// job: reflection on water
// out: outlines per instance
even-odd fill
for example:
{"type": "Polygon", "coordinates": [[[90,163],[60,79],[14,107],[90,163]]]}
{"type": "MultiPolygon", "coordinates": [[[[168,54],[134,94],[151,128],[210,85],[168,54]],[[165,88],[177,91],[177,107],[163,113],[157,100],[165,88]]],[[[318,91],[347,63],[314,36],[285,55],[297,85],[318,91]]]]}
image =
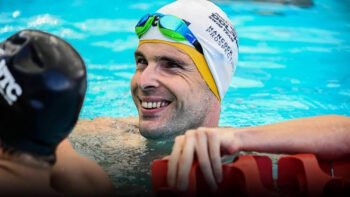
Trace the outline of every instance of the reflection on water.
{"type": "Polygon", "coordinates": [[[126,195],[133,196],[137,194],[150,194],[151,187],[150,174],[150,164],[155,159],[159,159],[170,153],[172,142],[160,142],[147,140],[140,135],[138,129],[135,125],[136,121],[132,118],[128,119],[99,118],[94,120],[81,120],[70,137],[70,140],[77,151],[85,156],[98,162],[98,163],[108,174],[116,188],[117,195],[126,195]]]}

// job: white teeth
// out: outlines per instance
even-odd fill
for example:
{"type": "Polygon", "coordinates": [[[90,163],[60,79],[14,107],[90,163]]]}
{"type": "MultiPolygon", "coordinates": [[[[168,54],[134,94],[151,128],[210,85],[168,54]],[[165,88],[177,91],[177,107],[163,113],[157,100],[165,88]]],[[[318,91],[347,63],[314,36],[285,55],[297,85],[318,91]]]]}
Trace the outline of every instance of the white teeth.
{"type": "Polygon", "coordinates": [[[148,109],[153,109],[163,107],[167,105],[167,103],[165,102],[148,102],[142,101],[141,104],[142,107],[148,109]]]}

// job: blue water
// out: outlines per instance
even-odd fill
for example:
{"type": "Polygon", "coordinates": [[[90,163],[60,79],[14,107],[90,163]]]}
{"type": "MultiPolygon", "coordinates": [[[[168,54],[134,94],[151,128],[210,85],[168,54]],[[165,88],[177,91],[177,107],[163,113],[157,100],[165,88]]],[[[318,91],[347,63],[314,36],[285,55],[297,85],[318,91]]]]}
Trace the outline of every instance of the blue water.
{"type": "MultiPolygon", "coordinates": [[[[293,118],[325,114],[333,114],[350,115],[350,1],[316,0],[313,7],[305,8],[289,5],[285,5],[244,1],[217,1],[218,5],[226,11],[233,22],[239,36],[240,52],[238,67],[228,93],[223,101],[223,106],[220,125],[243,126],[270,123],[293,118]]],[[[135,69],[133,57],[133,52],[137,45],[137,40],[132,28],[144,13],[154,11],[159,7],[171,1],[167,0],[150,1],[124,1],[120,0],[100,1],[64,0],[59,2],[52,0],[11,1],[1,0],[0,5],[0,41],[19,30],[26,28],[34,28],[50,32],[62,37],[70,42],[81,54],[87,64],[89,86],[86,100],[82,111],[81,118],[91,118],[102,116],[122,117],[127,116],[136,116],[137,112],[132,102],[129,86],[129,81],[135,69]]]]}

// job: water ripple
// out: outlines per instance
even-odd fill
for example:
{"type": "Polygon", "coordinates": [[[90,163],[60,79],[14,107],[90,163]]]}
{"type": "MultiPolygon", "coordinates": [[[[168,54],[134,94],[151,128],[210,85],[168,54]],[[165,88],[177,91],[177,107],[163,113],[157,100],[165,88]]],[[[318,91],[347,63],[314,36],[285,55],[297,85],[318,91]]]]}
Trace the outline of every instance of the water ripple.
{"type": "Polygon", "coordinates": [[[118,39],[111,42],[109,41],[100,41],[92,43],[93,46],[98,46],[111,49],[116,52],[122,51],[130,49],[135,49],[135,46],[137,46],[138,40],[136,36],[130,36],[125,39],[118,39]]]}
{"type": "Polygon", "coordinates": [[[45,15],[41,15],[35,16],[29,19],[27,23],[27,26],[32,28],[36,27],[40,27],[44,25],[47,25],[56,26],[60,24],[60,19],[52,15],[48,14],[43,14],[45,15]]]}
{"type": "Polygon", "coordinates": [[[264,87],[264,85],[261,81],[249,79],[247,79],[239,77],[234,77],[230,85],[230,87],[241,88],[259,88],[264,87]]]}
{"type": "Polygon", "coordinates": [[[75,23],[74,26],[85,32],[86,32],[91,35],[104,35],[109,33],[118,32],[134,32],[134,26],[130,24],[134,24],[136,25],[138,21],[137,20],[123,19],[89,19],[82,22],[75,23]]]}
{"type": "Polygon", "coordinates": [[[308,27],[308,28],[299,27],[267,26],[255,26],[251,27],[242,27],[240,30],[240,37],[249,39],[258,40],[272,41],[295,42],[311,43],[334,44],[342,44],[344,41],[340,39],[336,38],[339,34],[339,33],[328,30],[317,28],[308,27]],[[269,32],[268,34],[261,32],[269,32]]]}

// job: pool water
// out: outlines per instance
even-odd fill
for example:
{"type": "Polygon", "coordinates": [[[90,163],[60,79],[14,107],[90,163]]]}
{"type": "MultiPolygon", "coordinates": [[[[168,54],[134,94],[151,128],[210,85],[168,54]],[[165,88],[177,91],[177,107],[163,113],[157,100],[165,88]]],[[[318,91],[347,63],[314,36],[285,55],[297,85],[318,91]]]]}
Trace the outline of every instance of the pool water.
{"type": "MultiPolygon", "coordinates": [[[[228,92],[223,101],[220,125],[238,127],[271,123],[301,117],[328,114],[350,115],[350,1],[316,0],[312,7],[304,7],[247,1],[215,1],[229,16],[233,22],[239,37],[240,53],[238,66],[228,92]]],[[[130,1],[115,0],[101,1],[63,0],[59,2],[51,0],[44,1],[33,0],[29,1],[0,1],[0,41],[19,30],[26,28],[35,28],[53,33],[69,41],[81,54],[87,64],[88,74],[88,91],[81,115],[81,119],[91,119],[102,116],[115,117],[138,116],[131,97],[129,83],[135,69],[133,54],[138,42],[132,29],[141,16],[148,12],[153,12],[161,6],[172,1],[160,0],[151,2],[138,0],[130,1]]],[[[139,153],[153,153],[152,159],[159,155],[157,150],[163,144],[147,142],[141,139],[142,148],[130,149],[118,145],[118,139],[125,134],[110,136],[106,134],[96,140],[93,135],[77,139],[76,147],[99,162],[112,178],[114,182],[118,182],[118,175],[115,171],[115,167],[146,165],[143,169],[148,169],[149,159],[141,163],[142,155],[133,162],[139,153]],[[117,163],[127,158],[132,158],[124,164],[117,163]],[[113,142],[106,149],[106,141],[113,142]],[[90,149],[83,148],[90,143],[90,149]],[[134,150],[130,154],[127,150],[134,150]]],[[[134,182],[138,177],[134,177],[124,181],[134,182]]],[[[147,170],[143,174],[150,175],[147,170]]],[[[148,181],[138,181],[143,184],[148,181]]]]}
{"type": "MultiPolygon", "coordinates": [[[[234,24],[239,36],[240,52],[239,63],[228,93],[223,100],[223,107],[220,124],[225,125],[243,126],[275,122],[292,118],[325,114],[333,114],[350,115],[350,71],[349,67],[350,47],[350,1],[319,0],[314,2],[314,6],[309,8],[295,7],[297,6],[245,1],[215,1],[227,13],[234,24]]],[[[118,0],[102,1],[63,0],[58,3],[52,0],[44,1],[33,0],[29,1],[0,1],[0,41],[19,30],[25,28],[36,28],[56,34],[68,40],[81,53],[88,67],[88,91],[81,118],[92,118],[102,116],[120,117],[129,116],[136,116],[137,112],[132,102],[129,86],[129,81],[135,69],[133,53],[137,44],[137,39],[133,31],[133,27],[144,13],[154,11],[159,7],[171,1],[167,0],[160,0],[149,3],[145,1],[124,1],[118,0]]]]}

